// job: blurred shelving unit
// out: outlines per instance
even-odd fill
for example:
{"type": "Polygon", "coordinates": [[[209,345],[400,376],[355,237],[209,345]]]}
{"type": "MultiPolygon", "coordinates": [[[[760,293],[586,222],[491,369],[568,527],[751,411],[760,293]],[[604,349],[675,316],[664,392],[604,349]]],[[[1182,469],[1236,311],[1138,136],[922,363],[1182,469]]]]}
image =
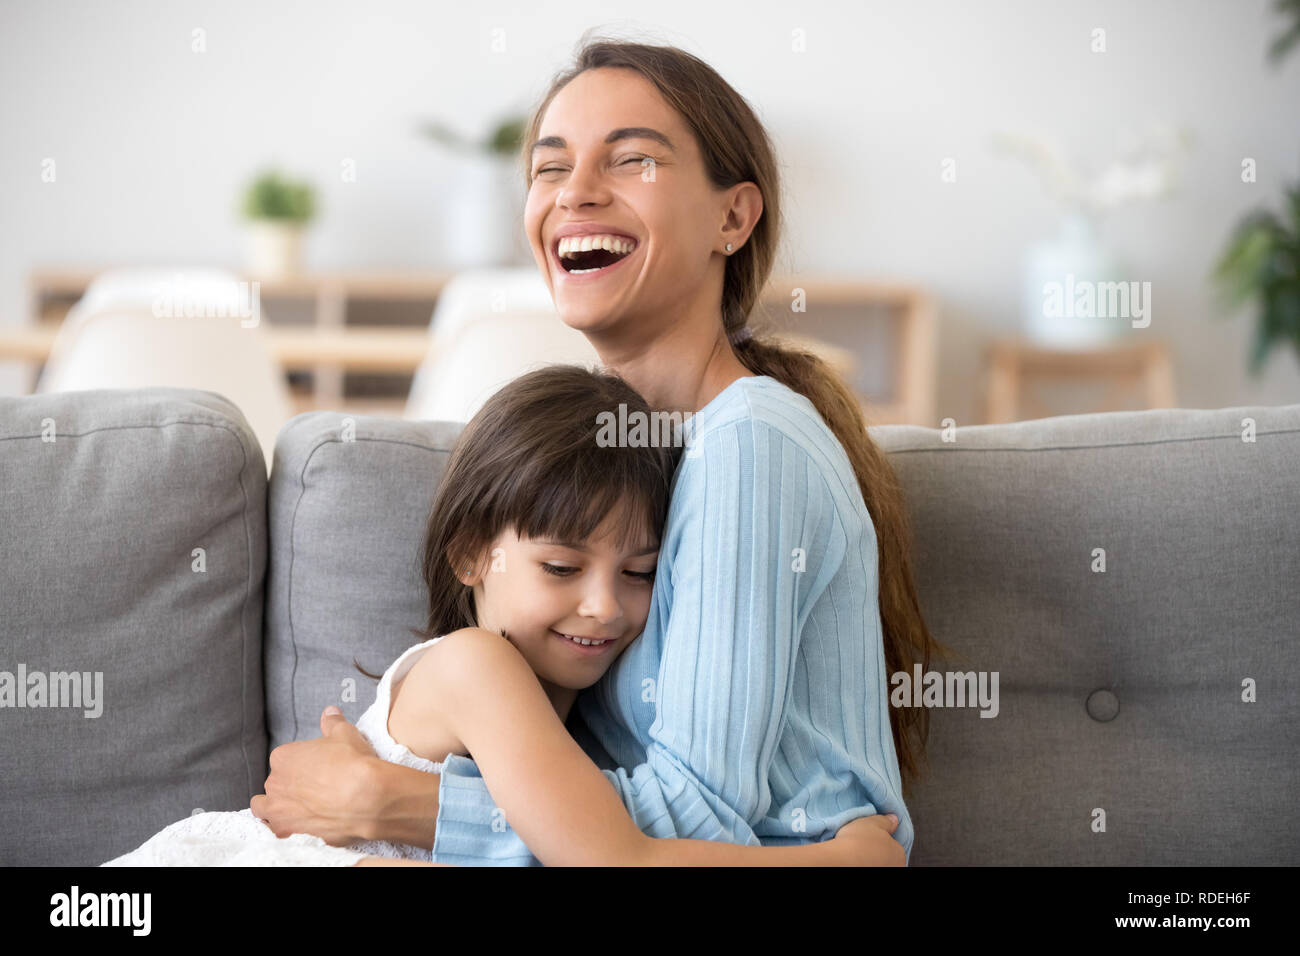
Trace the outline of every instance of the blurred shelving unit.
{"type": "MultiPolygon", "coordinates": [[[[279,277],[242,274],[240,278],[257,284],[273,347],[287,373],[296,412],[327,408],[394,415],[402,413],[412,373],[427,352],[427,326],[435,301],[453,273],[376,271],[304,273],[279,277]]],[[[30,351],[51,338],[69,309],[103,269],[45,268],[31,271],[28,281],[29,314],[35,320],[27,329],[27,358],[39,361],[30,351]]],[[[0,357],[4,356],[6,332],[0,329],[0,357]]],[[[17,348],[17,335],[11,335],[10,347],[17,348]]]]}
{"type": "MultiPolygon", "coordinates": [[[[396,416],[402,413],[412,377],[429,349],[428,324],[438,297],[454,272],[308,272],[288,277],[242,276],[249,282],[257,281],[271,346],[287,372],[297,413],[321,408],[396,416]]],[[[847,279],[781,276],[772,278],[751,320],[754,326],[817,353],[843,376],[860,399],[869,424],[905,423],[930,425],[935,402],[934,308],[928,296],[913,286],[847,279]]],[[[102,268],[41,268],[29,273],[29,325],[0,327],[0,360],[23,360],[41,367],[61,321],[102,268]]]]}
{"type": "Polygon", "coordinates": [[[1047,387],[1066,385],[1102,386],[1105,390],[1100,399],[1087,407],[1094,412],[1130,410],[1135,400],[1139,409],[1172,408],[1178,406],[1170,353],[1166,343],[1158,340],[1121,341],[1112,345],[1075,349],[1048,348],[1014,337],[993,341],[986,350],[986,420],[990,425],[1063,414],[1046,406],[1036,393],[1047,387]]]}

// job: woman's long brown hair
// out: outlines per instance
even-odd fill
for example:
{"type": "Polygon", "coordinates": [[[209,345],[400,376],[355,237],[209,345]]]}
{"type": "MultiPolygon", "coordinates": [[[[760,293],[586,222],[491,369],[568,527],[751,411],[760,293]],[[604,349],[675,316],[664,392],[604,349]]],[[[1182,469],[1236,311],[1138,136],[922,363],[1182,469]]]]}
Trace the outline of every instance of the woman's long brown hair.
{"type": "MultiPolygon", "coordinates": [[[[721,308],[723,328],[730,336],[745,328],[771,273],[782,225],[778,168],[769,136],[746,100],[704,61],[678,48],[602,38],[582,40],[573,65],[556,76],[532,114],[523,139],[525,182],[531,189],[531,170],[527,150],[540,134],[540,123],[552,99],[570,82],[584,71],[605,67],[632,69],[646,78],[692,130],[711,181],[719,190],[752,181],[762,194],[764,209],[747,242],[727,259],[721,308]]],[[[886,457],[870,437],[859,401],[836,373],[817,356],[756,335],[734,347],[740,362],[754,374],[769,376],[808,398],[848,454],[877,535],[879,562],[879,599],[887,673],[910,672],[917,661],[928,671],[932,659],[948,650],[933,638],[924,620],[917,597],[911,564],[911,535],[900,484],[886,457]]],[[[920,774],[929,728],[928,711],[923,707],[890,707],[890,721],[905,791],[920,774]]]]}

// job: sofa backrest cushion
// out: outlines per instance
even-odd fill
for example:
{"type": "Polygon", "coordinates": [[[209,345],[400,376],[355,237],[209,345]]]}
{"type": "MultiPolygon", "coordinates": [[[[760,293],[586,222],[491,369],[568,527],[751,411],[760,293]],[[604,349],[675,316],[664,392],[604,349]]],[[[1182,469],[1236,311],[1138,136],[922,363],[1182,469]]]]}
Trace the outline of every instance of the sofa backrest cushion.
{"type": "Polygon", "coordinates": [[[261,636],[266,546],[266,469],[260,448],[238,408],[216,393],[174,388],[95,390],[0,399],[0,769],[0,864],[96,865],[132,849],[163,827],[198,810],[243,810],[265,782],[267,746],[263,710],[261,636]]]}
{"type": "Polygon", "coordinates": [[[272,747],[293,740],[318,737],[321,710],[333,703],[353,722],[374,701],[376,682],[362,674],[357,665],[377,675],[418,639],[409,631],[427,622],[427,591],[421,573],[423,539],[434,492],[463,423],[411,421],[319,411],[297,416],[278,435],[269,490],[270,558],[267,582],[266,666],[268,727],[272,747]]]}
{"type": "Polygon", "coordinates": [[[980,708],[932,708],[929,773],[908,803],[916,833],[911,864],[1294,865],[1300,858],[1296,805],[1300,730],[1300,405],[1202,410],[1181,409],[1071,416],[950,431],[894,425],[872,430],[900,476],[913,526],[919,599],[933,634],[961,657],[931,664],[934,671],[998,672],[1000,705],[996,717],[980,717],[980,708]]]}

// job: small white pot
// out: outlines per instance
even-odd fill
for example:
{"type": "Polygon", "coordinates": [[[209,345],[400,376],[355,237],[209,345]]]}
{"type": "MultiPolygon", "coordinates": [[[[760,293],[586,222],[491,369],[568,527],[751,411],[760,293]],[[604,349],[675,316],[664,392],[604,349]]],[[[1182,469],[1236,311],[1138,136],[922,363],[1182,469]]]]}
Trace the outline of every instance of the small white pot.
{"type": "Polygon", "coordinates": [[[1131,322],[1128,316],[1103,314],[1098,298],[1094,296],[1092,314],[1079,306],[1079,296],[1085,285],[1091,285],[1093,292],[1121,278],[1116,260],[1098,239],[1092,223],[1085,215],[1073,214],[1064,219],[1058,236],[1034,244],[1026,255],[1022,304],[1025,334],[1030,341],[1041,346],[1069,349],[1104,346],[1124,337],[1131,322]]]}
{"type": "Polygon", "coordinates": [[[458,173],[457,187],[449,197],[443,211],[444,245],[443,262],[456,269],[526,264],[533,262],[523,238],[524,187],[518,175],[513,160],[495,156],[476,155],[461,161],[458,173]]]}
{"type": "Polygon", "coordinates": [[[303,230],[302,225],[276,220],[251,220],[247,225],[247,268],[253,275],[274,276],[284,276],[299,272],[301,267],[301,238],[303,230]]]}

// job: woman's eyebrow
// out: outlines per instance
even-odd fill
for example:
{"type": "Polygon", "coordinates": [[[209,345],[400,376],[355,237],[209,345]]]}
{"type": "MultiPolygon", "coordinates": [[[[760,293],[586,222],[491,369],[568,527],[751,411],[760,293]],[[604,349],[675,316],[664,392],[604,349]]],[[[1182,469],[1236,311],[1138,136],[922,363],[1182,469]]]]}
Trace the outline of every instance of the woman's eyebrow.
{"type": "MultiPolygon", "coordinates": [[[[675,153],[675,147],[669,138],[663,133],[652,128],[644,127],[627,127],[613,130],[607,135],[604,142],[608,144],[625,139],[647,139],[657,142],[675,153]]],[[[545,147],[562,149],[567,147],[567,142],[560,136],[549,136],[541,138],[534,142],[530,148],[530,155],[538,149],[545,147]]]]}

